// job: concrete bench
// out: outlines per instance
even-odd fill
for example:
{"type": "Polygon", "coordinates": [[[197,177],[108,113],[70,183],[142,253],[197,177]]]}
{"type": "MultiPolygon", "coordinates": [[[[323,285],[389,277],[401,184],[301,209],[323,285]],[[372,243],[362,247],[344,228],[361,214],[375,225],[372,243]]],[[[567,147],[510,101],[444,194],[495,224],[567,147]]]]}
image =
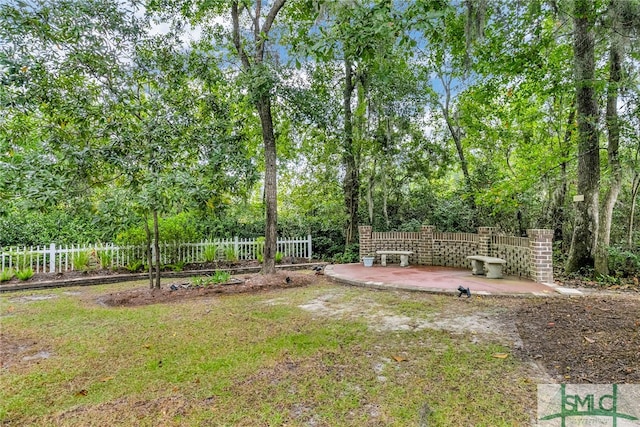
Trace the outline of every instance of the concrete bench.
{"type": "Polygon", "coordinates": [[[375,253],[381,256],[381,265],[386,267],[386,255],[400,255],[400,261],[401,259],[400,266],[405,267],[409,265],[408,259],[409,255],[411,255],[414,253],[412,251],[408,251],[386,250],[380,250],[375,253]]]}
{"type": "Polygon", "coordinates": [[[493,257],[476,255],[472,256],[466,257],[472,261],[472,275],[482,275],[486,273],[486,277],[494,279],[502,278],[502,266],[507,263],[504,259],[493,257]]]}

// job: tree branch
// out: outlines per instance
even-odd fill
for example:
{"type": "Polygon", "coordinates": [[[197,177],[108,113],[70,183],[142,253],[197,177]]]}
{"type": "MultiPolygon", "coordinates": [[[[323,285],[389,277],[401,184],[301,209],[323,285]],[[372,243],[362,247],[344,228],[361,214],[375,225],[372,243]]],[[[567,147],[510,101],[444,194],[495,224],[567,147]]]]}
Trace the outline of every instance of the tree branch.
{"type": "Polygon", "coordinates": [[[231,13],[232,17],[233,29],[232,33],[233,37],[233,42],[236,49],[238,53],[244,69],[249,70],[251,66],[249,59],[242,45],[240,36],[239,21],[239,14],[238,1],[234,0],[232,3],[232,8],[231,13]]]}
{"type": "MultiPolygon", "coordinates": [[[[256,40],[256,51],[255,56],[256,62],[262,62],[264,55],[264,46],[267,37],[275,19],[277,15],[280,10],[285,4],[286,0],[276,0],[272,6],[266,18],[261,32],[256,40]]],[[[258,17],[255,18],[259,19],[258,17]]]]}

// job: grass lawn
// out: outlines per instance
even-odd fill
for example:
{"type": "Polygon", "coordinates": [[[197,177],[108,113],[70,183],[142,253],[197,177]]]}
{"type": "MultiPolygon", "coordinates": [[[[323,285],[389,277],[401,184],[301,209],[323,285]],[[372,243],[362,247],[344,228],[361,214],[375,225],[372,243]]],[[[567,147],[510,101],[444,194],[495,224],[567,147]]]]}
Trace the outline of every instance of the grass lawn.
{"type": "Polygon", "coordinates": [[[0,381],[0,422],[12,425],[106,425],[264,426],[502,426],[529,425],[534,417],[536,386],[529,366],[511,355],[499,359],[495,353],[510,353],[510,341],[497,331],[473,332],[464,327],[464,320],[456,329],[456,320],[490,317],[506,310],[504,301],[478,298],[472,299],[414,293],[375,291],[320,282],[303,288],[274,290],[255,294],[239,294],[128,308],[105,307],[98,302],[99,295],[146,284],[142,282],[5,294],[0,295],[1,356],[0,381]],[[449,319],[447,325],[438,322],[443,318],[449,319]]]}

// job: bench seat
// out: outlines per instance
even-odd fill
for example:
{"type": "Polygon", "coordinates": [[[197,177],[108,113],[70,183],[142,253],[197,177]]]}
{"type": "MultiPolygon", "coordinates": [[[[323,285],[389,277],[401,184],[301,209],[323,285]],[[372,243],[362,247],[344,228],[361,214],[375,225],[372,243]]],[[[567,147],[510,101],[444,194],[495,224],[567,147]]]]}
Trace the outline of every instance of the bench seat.
{"type": "Polygon", "coordinates": [[[498,279],[503,277],[502,272],[502,266],[507,263],[504,259],[493,257],[477,255],[473,255],[466,258],[472,261],[472,275],[484,275],[486,271],[486,278],[498,279]]]}
{"type": "Polygon", "coordinates": [[[381,265],[386,267],[386,255],[400,255],[400,261],[401,259],[400,266],[405,267],[409,265],[408,259],[409,255],[411,255],[415,252],[410,251],[386,250],[377,250],[376,254],[381,256],[381,265]]]}

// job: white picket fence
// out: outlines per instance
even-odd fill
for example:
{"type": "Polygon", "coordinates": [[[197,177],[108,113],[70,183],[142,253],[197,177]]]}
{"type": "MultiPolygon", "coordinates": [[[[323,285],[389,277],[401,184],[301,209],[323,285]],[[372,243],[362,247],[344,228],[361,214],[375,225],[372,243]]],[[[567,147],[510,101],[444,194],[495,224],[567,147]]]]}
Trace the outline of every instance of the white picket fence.
{"type": "MultiPolygon", "coordinates": [[[[3,248],[0,251],[0,259],[1,271],[11,269],[18,270],[30,268],[35,272],[62,272],[74,270],[79,259],[88,257],[90,264],[112,269],[146,263],[145,246],[120,246],[113,244],[73,245],[57,245],[53,243],[45,246],[23,246],[3,248]]],[[[217,239],[191,243],[160,243],[160,264],[191,263],[204,262],[214,254],[216,260],[227,260],[231,258],[242,260],[256,260],[263,249],[264,240],[235,238],[229,239],[217,239]]],[[[303,238],[277,239],[277,250],[285,259],[289,257],[312,259],[312,243],[311,234],[303,238]]]]}

